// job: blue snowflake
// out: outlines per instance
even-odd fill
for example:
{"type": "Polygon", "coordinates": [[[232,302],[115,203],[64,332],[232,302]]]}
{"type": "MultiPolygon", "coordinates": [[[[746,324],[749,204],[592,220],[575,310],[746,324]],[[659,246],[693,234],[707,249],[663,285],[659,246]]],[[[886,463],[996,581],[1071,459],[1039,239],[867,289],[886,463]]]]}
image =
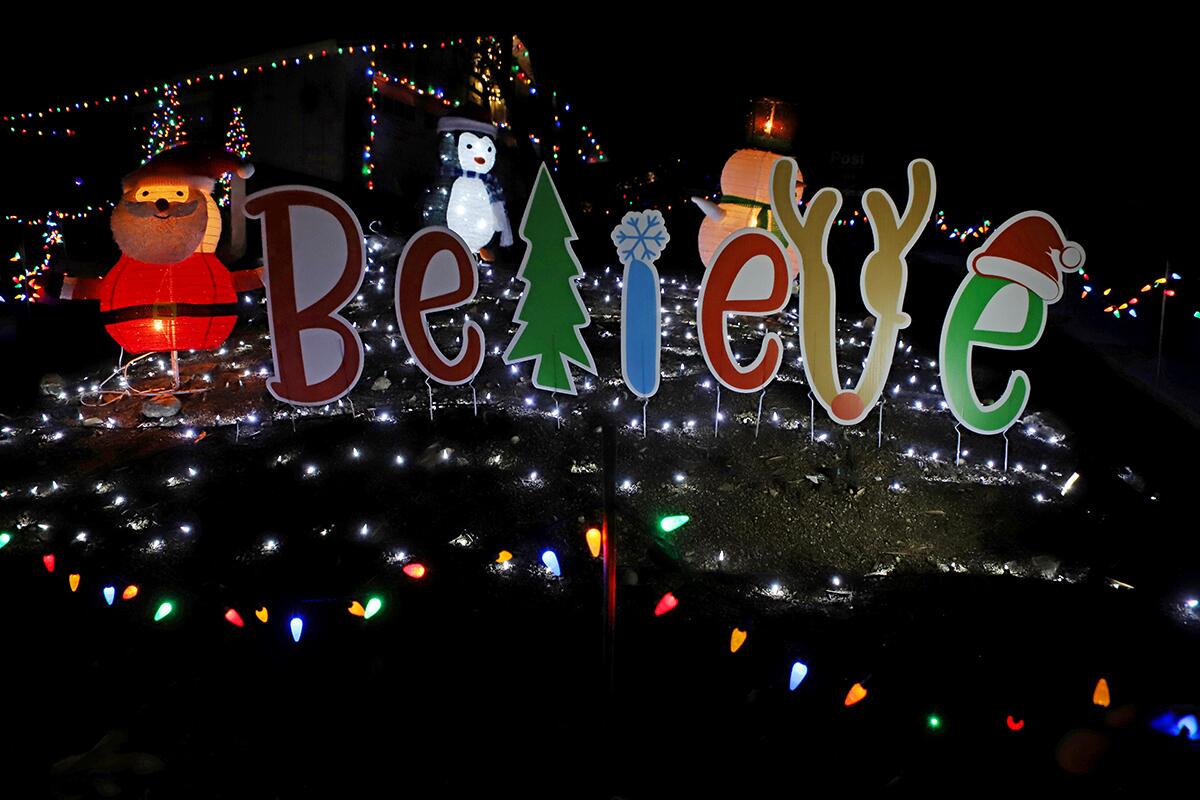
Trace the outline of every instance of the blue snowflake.
{"type": "Polygon", "coordinates": [[[641,212],[628,212],[611,234],[611,239],[617,248],[619,260],[626,265],[637,259],[644,262],[652,262],[660,256],[670,238],[661,213],[653,209],[641,212]]]}

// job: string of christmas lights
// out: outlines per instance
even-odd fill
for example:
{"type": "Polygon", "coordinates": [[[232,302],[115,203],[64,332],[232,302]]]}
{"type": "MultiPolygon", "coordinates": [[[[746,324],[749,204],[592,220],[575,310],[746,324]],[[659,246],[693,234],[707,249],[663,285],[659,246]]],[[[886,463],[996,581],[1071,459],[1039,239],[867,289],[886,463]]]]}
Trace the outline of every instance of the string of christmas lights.
{"type": "MultiPolygon", "coordinates": [[[[11,131],[42,136],[55,133],[15,125],[19,121],[41,120],[54,115],[88,110],[121,102],[128,103],[173,92],[178,93],[188,87],[263,74],[271,70],[285,69],[333,56],[372,56],[378,52],[443,50],[464,45],[464,37],[434,42],[368,43],[338,47],[334,50],[307,51],[270,61],[206,73],[199,73],[176,81],[137,88],[120,93],[49,106],[41,110],[4,114],[0,120],[10,124],[11,131]]],[[[579,147],[577,153],[585,161],[605,161],[605,154],[586,125],[581,125],[581,131],[587,140],[589,154],[579,147]]],[[[396,80],[418,94],[431,94],[441,100],[446,96],[445,90],[434,87],[420,87],[405,78],[396,80]]],[[[532,77],[514,63],[515,70],[510,79],[521,83],[533,96],[538,94],[537,87],[532,84],[532,77]]],[[[485,53],[501,46],[495,36],[475,38],[476,44],[485,47],[485,53]]],[[[528,51],[515,39],[514,50],[520,48],[527,59],[528,51]]],[[[500,128],[508,127],[507,121],[497,121],[500,128]]],[[[67,135],[73,136],[77,131],[66,129],[67,135]]],[[[566,102],[564,110],[570,112],[571,104],[566,102]]],[[[561,121],[556,117],[556,125],[561,126],[561,121]]],[[[460,105],[462,101],[455,101],[454,106],[460,105]]]]}
{"type": "Polygon", "coordinates": [[[373,174],[375,169],[374,148],[379,109],[378,96],[382,85],[393,85],[422,97],[429,97],[441,102],[445,107],[458,108],[461,104],[461,100],[448,98],[446,90],[431,84],[424,87],[417,86],[416,82],[406,77],[396,77],[378,69],[375,61],[371,60],[366,71],[370,86],[366,101],[368,109],[368,128],[367,143],[363,146],[362,163],[362,174],[366,180],[366,188],[371,191],[375,188],[373,174]]]}
{"type": "Polygon", "coordinates": [[[10,223],[28,226],[40,226],[45,224],[48,219],[56,219],[62,221],[73,221],[84,220],[96,214],[107,213],[115,204],[111,201],[103,206],[86,206],[82,211],[75,211],[51,210],[46,216],[29,218],[18,215],[4,215],[2,221],[10,223]]]}
{"type": "Polygon", "coordinates": [[[50,213],[44,220],[44,229],[42,236],[41,260],[32,264],[26,264],[23,255],[19,250],[10,258],[10,262],[18,264],[19,271],[11,277],[14,285],[13,296],[16,301],[33,303],[43,298],[43,285],[38,280],[50,271],[54,253],[63,246],[63,234],[60,219],[50,213]]]}
{"type": "Polygon", "coordinates": [[[10,133],[17,135],[42,137],[43,138],[69,138],[75,136],[77,132],[73,129],[68,128],[63,130],[53,129],[49,130],[33,129],[11,125],[6,130],[10,133]]]}
{"type": "MultiPolygon", "coordinates": [[[[144,607],[143,614],[157,623],[177,624],[179,611],[189,612],[178,600],[179,593],[125,578],[118,582],[104,578],[95,584],[106,607],[144,607]],[[142,605],[141,600],[153,596],[148,605],[142,605]]],[[[241,603],[230,601],[200,603],[200,613],[220,614],[224,621],[247,634],[275,623],[282,624],[296,647],[302,643],[307,625],[304,614],[295,610],[273,615],[268,604],[241,606],[247,612],[251,610],[258,625],[248,622],[249,616],[236,607],[241,603]]],[[[388,605],[387,597],[376,589],[359,596],[309,602],[343,604],[348,615],[363,624],[379,615],[388,605]]],[[[1194,716],[1169,712],[1150,721],[1151,728],[1177,739],[1200,740],[1200,728],[1194,716]]],[[[601,559],[603,535],[599,527],[589,526],[565,554],[568,567],[601,559]],[[586,553],[578,542],[581,538],[586,546],[586,553]]],[[[539,575],[548,588],[571,578],[564,576],[564,560],[555,549],[538,549],[530,574],[539,575]]],[[[813,668],[808,661],[786,659],[777,679],[767,681],[781,685],[785,674],[788,692],[798,692],[813,668]]],[[[388,558],[416,587],[428,575],[429,567],[401,550],[388,558]]],[[[677,596],[674,590],[658,596],[651,613],[647,603],[643,624],[662,624],[651,620],[667,616],[689,598],[677,596]]],[[[843,708],[850,708],[872,698],[867,678],[850,682],[843,697],[841,688],[834,690],[843,708]]],[[[690,521],[689,515],[670,513],[657,519],[655,535],[666,541],[690,521]]],[[[755,627],[743,622],[728,629],[728,653],[732,658],[744,648],[755,627]]],[[[1093,707],[1110,708],[1114,691],[1106,677],[1099,676],[1087,697],[1093,707]]],[[[513,573],[519,561],[512,551],[503,548],[485,568],[494,574],[513,573]]],[[[41,553],[41,565],[48,576],[61,575],[59,557],[52,551],[41,553]]],[[[793,593],[777,582],[757,590],[764,597],[787,600],[793,593]]],[[[86,597],[91,593],[79,594],[84,584],[83,572],[70,572],[65,584],[71,594],[86,597]]],[[[827,593],[844,596],[852,593],[841,575],[832,575],[827,593]]],[[[924,716],[923,725],[931,731],[941,730],[945,720],[937,713],[924,716]]],[[[1014,734],[1024,729],[1028,718],[1005,717],[1005,727],[1014,734]]],[[[1182,614],[1194,616],[1200,600],[1186,597],[1181,604],[1182,614]]],[[[9,531],[1,531],[0,551],[19,538],[9,531]]],[[[280,544],[272,537],[261,544],[264,555],[275,552],[280,544]]],[[[450,544],[468,548],[473,541],[464,534],[450,544]]],[[[124,505],[125,497],[117,495],[113,506],[124,505]]],[[[180,531],[190,535],[190,526],[184,525],[180,531]]],[[[49,493],[62,489],[57,485],[48,488],[49,493]]],[[[97,491],[108,490],[104,484],[97,484],[97,491]]]]}
{"type": "MultiPolygon", "coordinates": [[[[1112,314],[1114,318],[1120,319],[1123,311],[1131,318],[1138,318],[1136,307],[1143,295],[1151,292],[1155,289],[1161,289],[1164,297],[1173,297],[1177,295],[1177,290],[1169,286],[1169,281],[1182,281],[1182,276],[1178,273],[1173,271],[1164,275],[1157,277],[1146,283],[1135,293],[1131,293],[1126,301],[1118,304],[1112,303],[1105,307],[1101,313],[1112,314]]],[[[1084,273],[1080,276],[1087,282],[1082,288],[1080,300],[1088,300],[1095,291],[1089,273],[1084,273]]],[[[1100,292],[1098,296],[1106,298],[1110,296],[1113,289],[1109,287],[1100,292]]],[[[1200,319],[1200,311],[1195,316],[1200,319]]]]}

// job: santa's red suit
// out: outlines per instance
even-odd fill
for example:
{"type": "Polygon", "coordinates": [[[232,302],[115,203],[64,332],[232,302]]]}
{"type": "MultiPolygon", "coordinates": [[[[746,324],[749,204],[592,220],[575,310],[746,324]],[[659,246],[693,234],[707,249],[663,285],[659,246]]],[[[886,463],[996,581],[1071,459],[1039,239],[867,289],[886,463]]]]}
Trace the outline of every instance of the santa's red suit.
{"type": "Polygon", "coordinates": [[[124,255],[103,278],[67,278],[62,291],[62,299],[99,300],[107,331],[128,353],[213,349],[219,347],[231,332],[237,320],[237,293],[261,287],[261,269],[230,272],[214,254],[194,253],[177,264],[158,264],[143,262],[124,255]]]}
{"type": "Polygon", "coordinates": [[[206,350],[218,347],[230,334],[237,320],[237,295],[232,275],[212,253],[195,253],[176,264],[143,263],[124,254],[100,282],[98,297],[107,332],[129,353],[180,350],[206,350]]]}

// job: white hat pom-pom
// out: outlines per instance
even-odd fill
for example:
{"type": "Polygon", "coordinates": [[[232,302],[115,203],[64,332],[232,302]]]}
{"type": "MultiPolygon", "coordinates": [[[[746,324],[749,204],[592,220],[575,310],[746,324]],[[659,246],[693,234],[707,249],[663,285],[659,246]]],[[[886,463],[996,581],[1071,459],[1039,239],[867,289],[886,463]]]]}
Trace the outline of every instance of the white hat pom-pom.
{"type": "Polygon", "coordinates": [[[1059,258],[1061,264],[1064,269],[1068,271],[1072,271],[1076,270],[1082,266],[1084,262],[1084,251],[1077,245],[1068,241],[1059,258]]]}

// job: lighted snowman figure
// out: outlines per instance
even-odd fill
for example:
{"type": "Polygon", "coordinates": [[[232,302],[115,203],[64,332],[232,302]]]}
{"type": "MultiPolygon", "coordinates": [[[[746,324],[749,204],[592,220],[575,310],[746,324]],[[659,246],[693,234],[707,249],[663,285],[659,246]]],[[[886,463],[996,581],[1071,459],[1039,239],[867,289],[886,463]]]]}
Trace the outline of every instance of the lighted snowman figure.
{"type": "Polygon", "coordinates": [[[496,147],[493,137],[480,130],[492,127],[474,123],[473,130],[463,130],[457,136],[458,175],[451,185],[446,210],[446,225],[461,237],[471,250],[477,254],[491,242],[496,234],[500,235],[499,246],[511,246],[512,235],[502,195],[494,177],[489,174],[495,165],[496,147]]]}

